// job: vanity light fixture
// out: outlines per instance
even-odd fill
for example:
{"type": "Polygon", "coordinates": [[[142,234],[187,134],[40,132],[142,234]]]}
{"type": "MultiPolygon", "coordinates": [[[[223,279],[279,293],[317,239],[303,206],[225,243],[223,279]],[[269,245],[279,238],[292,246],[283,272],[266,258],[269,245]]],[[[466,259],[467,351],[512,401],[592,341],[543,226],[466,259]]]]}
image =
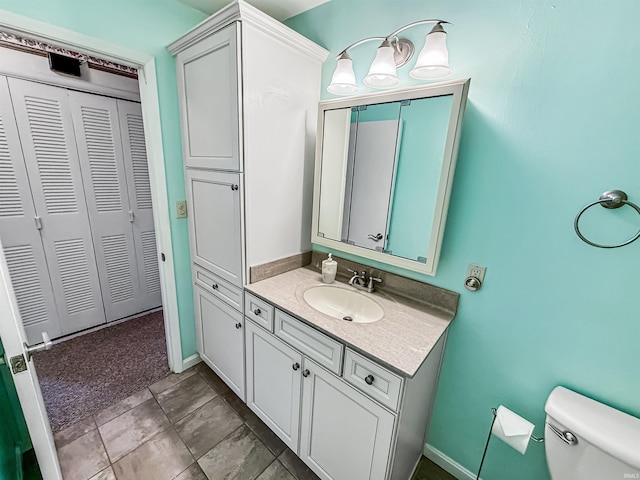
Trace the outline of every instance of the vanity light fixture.
{"type": "Polygon", "coordinates": [[[368,73],[363,82],[366,86],[379,89],[390,88],[398,84],[397,68],[402,67],[412,58],[415,49],[413,44],[410,40],[398,37],[399,33],[414,26],[430,23],[436,24],[426,36],[425,43],[418,56],[418,60],[409,74],[412,78],[423,80],[429,80],[446,76],[451,73],[448,60],[448,53],[446,45],[446,33],[442,25],[451,23],[437,18],[410,23],[398,29],[385,37],[369,37],[353,43],[340,52],[337,57],[338,61],[330,84],[327,88],[328,92],[337,95],[349,95],[358,92],[352,61],[347,51],[368,41],[382,40],[368,73]]]}

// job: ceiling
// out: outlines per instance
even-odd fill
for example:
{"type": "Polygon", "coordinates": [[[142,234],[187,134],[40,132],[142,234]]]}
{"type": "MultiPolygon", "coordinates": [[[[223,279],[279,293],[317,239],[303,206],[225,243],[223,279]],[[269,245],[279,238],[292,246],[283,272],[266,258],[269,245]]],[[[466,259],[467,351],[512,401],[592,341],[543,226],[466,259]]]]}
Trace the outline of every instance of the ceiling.
{"type": "MultiPolygon", "coordinates": [[[[329,1],[330,0],[248,0],[249,3],[277,20],[282,21],[329,1]]],[[[180,0],[181,2],[205,13],[211,15],[233,1],[231,0],[180,0]]]]}

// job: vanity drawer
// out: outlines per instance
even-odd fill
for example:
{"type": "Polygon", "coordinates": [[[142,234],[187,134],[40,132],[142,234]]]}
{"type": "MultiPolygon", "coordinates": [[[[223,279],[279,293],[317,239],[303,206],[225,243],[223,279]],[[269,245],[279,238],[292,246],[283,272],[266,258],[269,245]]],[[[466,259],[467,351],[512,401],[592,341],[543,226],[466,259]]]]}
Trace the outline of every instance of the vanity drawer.
{"type": "Polygon", "coordinates": [[[244,312],[245,316],[257,324],[261,326],[270,332],[273,332],[274,307],[268,303],[245,291],[245,304],[244,312]]]}
{"type": "Polygon", "coordinates": [[[276,309],[275,312],[275,335],[279,337],[305,355],[340,376],[344,348],[342,344],[321,333],[309,326],[289,315],[276,309]]]}
{"type": "Polygon", "coordinates": [[[235,286],[202,268],[196,264],[193,264],[194,278],[195,283],[200,286],[208,292],[216,296],[227,303],[234,308],[242,312],[242,298],[242,289],[235,286]]]}
{"type": "Polygon", "coordinates": [[[403,378],[348,348],[346,348],[344,371],[343,377],[346,381],[376,400],[395,411],[399,409],[399,401],[403,384],[403,378]]]}

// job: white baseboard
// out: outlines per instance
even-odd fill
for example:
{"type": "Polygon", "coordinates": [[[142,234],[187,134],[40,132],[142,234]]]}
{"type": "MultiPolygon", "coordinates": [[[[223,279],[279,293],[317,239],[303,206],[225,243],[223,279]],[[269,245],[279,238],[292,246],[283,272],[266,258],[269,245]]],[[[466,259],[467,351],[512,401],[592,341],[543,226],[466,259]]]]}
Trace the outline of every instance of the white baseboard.
{"type": "Polygon", "coordinates": [[[195,354],[185,359],[183,359],[182,364],[182,368],[180,371],[176,371],[173,373],[179,373],[192,367],[196,365],[201,362],[202,362],[202,360],[198,354],[195,354]]]}
{"type": "Polygon", "coordinates": [[[476,474],[470,471],[457,462],[429,444],[426,444],[423,452],[426,457],[455,477],[459,480],[476,480],[476,474]]]}

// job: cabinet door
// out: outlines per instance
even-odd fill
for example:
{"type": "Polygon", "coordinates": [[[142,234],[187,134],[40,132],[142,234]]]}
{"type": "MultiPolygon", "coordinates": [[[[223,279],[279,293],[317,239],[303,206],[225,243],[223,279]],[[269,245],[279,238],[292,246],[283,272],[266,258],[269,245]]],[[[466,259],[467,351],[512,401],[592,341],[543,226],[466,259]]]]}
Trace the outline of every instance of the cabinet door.
{"type": "Polygon", "coordinates": [[[241,231],[241,174],[186,169],[185,173],[187,186],[189,217],[190,242],[192,261],[232,284],[239,287],[243,287],[242,262],[243,253],[241,231]]]}
{"type": "Polygon", "coordinates": [[[304,365],[303,395],[300,446],[300,457],[322,480],[385,480],[391,447],[395,416],[390,412],[348,385],[332,374],[305,358],[304,365]]]}
{"type": "Polygon", "coordinates": [[[68,96],[66,89],[10,78],[9,85],[36,211],[41,219],[41,236],[63,334],[68,334],[106,322],[105,316],[79,163],[68,96]]]}
{"type": "Polygon", "coordinates": [[[298,441],[301,387],[302,355],[250,321],[246,321],[247,400],[247,404],[283,441],[294,452],[298,452],[298,441]]]}
{"type": "Polygon", "coordinates": [[[206,292],[198,286],[194,286],[198,354],[227,384],[244,402],[245,399],[245,373],[244,354],[243,315],[216,297],[206,292]]]}
{"type": "Polygon", "coordinates": [[[184,166],[237,171],[241,170],[240,153],[240,130],[238,72],[239,67],[238,40],[240,25],[234,23],[179,53],[176,59],[178,92],[180,104],[184,166]]]}

